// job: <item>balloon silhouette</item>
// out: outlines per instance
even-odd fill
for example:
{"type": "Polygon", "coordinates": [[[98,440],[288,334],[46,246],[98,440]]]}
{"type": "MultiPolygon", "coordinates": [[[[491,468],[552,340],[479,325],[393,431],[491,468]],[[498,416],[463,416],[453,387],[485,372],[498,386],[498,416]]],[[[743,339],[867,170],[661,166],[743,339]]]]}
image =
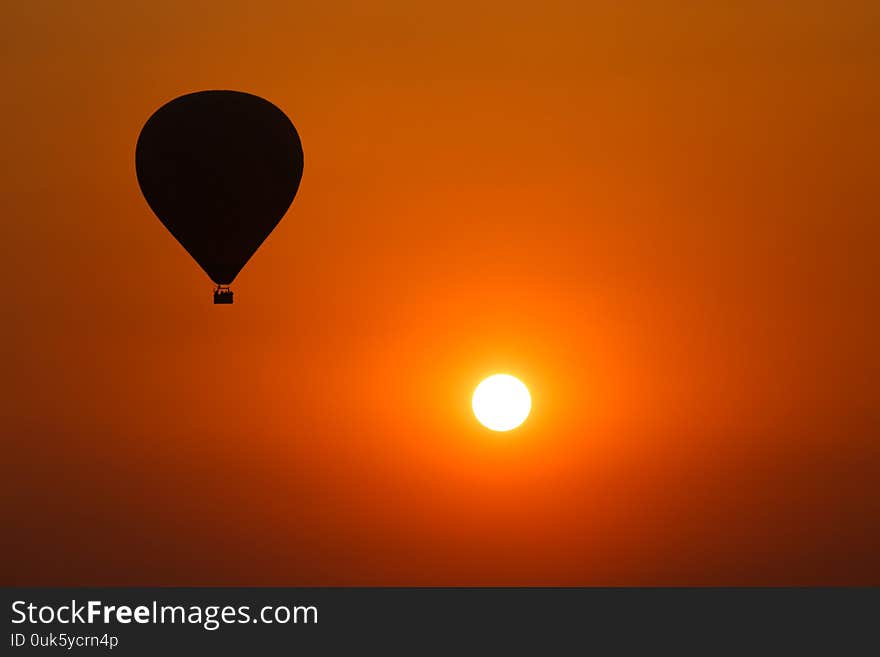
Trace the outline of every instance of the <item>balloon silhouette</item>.
{"type": "Polygon", "coordinates": [[[303,170],[303,153],[299,137],[292,123],[280,109],[265,99],[243,92],[211,90],[181,96],[160,107],[143,126],[137,142],[135,157],[136,173],[141,190],[149,206],[168,230],[217,285],[214,295],[214,303],[233,303],[229,285],[286,213],[298,189],[303,170]]]}

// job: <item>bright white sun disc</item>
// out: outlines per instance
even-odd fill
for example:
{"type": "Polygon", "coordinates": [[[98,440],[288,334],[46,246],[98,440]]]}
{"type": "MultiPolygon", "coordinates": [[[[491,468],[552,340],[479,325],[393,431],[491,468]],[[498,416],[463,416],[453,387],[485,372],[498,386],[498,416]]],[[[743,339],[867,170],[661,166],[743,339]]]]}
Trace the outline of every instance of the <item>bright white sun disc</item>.
{"type": "Polygon", "coordinates": [[[531,408],[531,398],[527,387],[516,377],[506,374],[495,374],[485,379],[478,385],[473,394],[472,403],[473,412],[480,423],[491,430],[500,432],[509,431],[521,425],[529,415],[531,408]]]}

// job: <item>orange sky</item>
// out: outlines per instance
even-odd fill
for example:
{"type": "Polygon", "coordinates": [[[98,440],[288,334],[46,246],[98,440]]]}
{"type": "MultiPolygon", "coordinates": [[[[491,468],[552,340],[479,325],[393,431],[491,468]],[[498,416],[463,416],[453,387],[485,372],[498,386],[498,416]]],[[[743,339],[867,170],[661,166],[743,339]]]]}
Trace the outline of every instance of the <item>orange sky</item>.
{"type": "Polygon", "coordinates": [[[43,2],[7,3],[2,12],[0,210],[4,226],[0,483],[3,584],[880,584],[880,280],[878,276],[880,136],[880,5],[863,2],[685,2],[458,2],[43,2]],[[215,87],[263,95],[288,113],[302,137],[306,164],[300,191],[287,216],[237,278],[233,307],[212,306],[210,281],[148,210],[134,175],[134,147],[140,127],[158,106],[184,93],[215,87]],[[533,416],[513,434],[492,434],[474,423],[468,400],[479,379],[498,370],[519,375],[533,391],[533,416]]]}

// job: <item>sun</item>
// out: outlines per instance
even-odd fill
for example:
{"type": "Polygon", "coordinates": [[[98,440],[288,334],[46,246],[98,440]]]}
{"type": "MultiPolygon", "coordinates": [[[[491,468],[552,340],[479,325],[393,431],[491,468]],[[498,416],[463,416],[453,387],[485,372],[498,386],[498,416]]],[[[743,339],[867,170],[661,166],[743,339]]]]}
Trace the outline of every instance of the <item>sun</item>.
{"type": "Polygon", "coordinates": [[[509,431],[521,425],[529,415],[531,408],[531,398],[528,388],[517,378],[508,374],[495,374],[483,380],[475,389],[472,399],[472,406],[474,414],[479,422],[490,430],[501,432],[509,431]]]}

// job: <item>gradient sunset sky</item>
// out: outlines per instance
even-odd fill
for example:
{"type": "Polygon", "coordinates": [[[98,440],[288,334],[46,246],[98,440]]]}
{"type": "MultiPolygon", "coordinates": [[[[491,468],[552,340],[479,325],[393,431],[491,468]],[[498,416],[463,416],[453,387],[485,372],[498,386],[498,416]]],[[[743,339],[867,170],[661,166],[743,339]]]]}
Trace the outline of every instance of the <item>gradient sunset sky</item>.
{"type": "Polygon", "coordinates": [[[3,315],[0,405],[3,584],[553,585],[634,584],[880,584],[880,2],[545,1],[79,2],[4,2],[0,23],[0,110],[3,315]],[[141,126],[160,105],[184,93],[219,87],[265,96],[288,114],[304,142],[305,174],[291,210],[236,280],[233,307],[212,306],[210,281],[151,213],[134,178],[134,148],[141,126]],[[519,376],[532,390],[533,414],[519,430],[495,435],[474,421],[469,398],[480,379],[499,370],[519,376]]]}

